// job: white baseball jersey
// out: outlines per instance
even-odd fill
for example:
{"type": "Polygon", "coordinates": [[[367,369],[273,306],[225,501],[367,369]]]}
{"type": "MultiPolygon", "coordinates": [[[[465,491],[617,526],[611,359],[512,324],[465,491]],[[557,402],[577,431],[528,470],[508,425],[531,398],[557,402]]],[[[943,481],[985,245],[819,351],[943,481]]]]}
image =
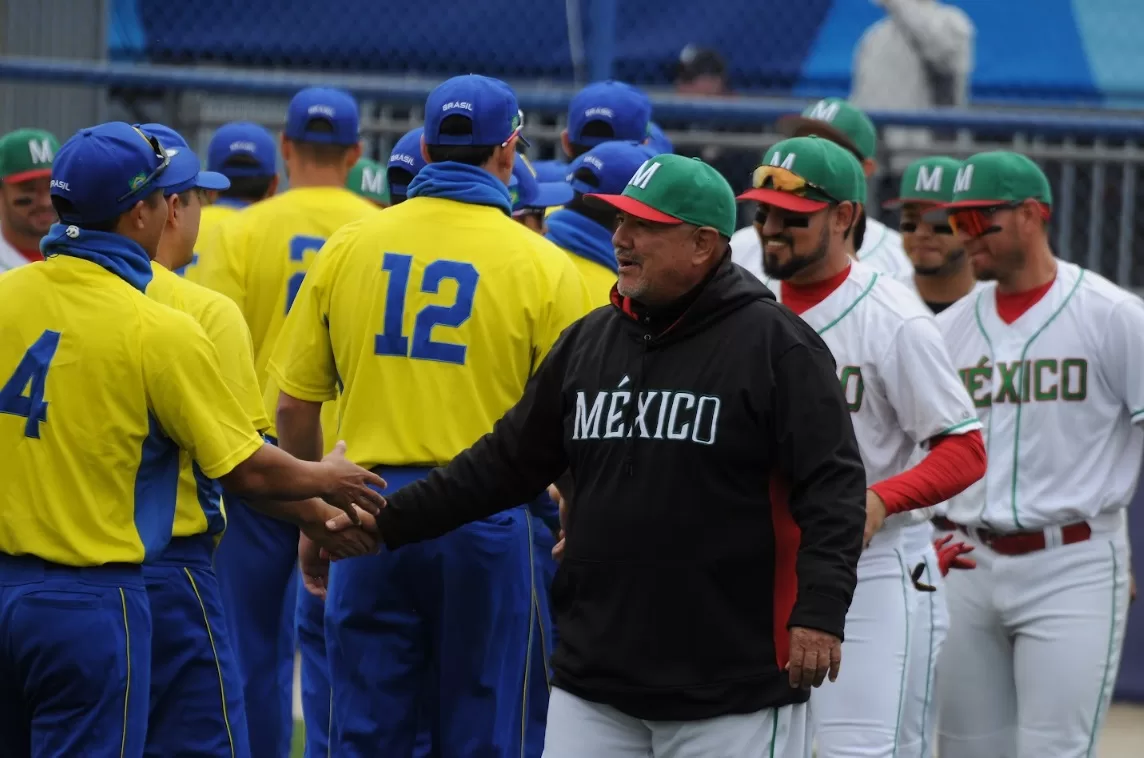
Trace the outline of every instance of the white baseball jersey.
{"type": "Polygon", "coordinates": [[[1144,356],[1144,301],[1092,272],[1059,260],[1056,280],[1046,295],[1010,325],[1001,320],[996,309],[996,284],[990,284],[938,315],[938,322],[960,376],[984,424],[989,465],[985,479],[948,502],[946,513],[953,522],[1005,531],[1038,529],[1092,518],[1125,508],[1135,491],[1144,444],[1144,356]]]}
{"type": "MultiPolygon", "coordinates": [[[[861,262],[853,262],[847,280],[821,302],[801,314],[801,318],[815,329],[831,349],[850,410],[869,485],[885,480],[909,469],[919,445],[941,435],[966,433],[982,427],[952,365],[934,318],[915,295],[899,282],[861,262]]],[[[886,527],[903,526],[904,520],[893,517],[886,527]]],[[[775,283],[776,297],[782,291],[775,283]]]]}
{"type": "MultiPolygon", "coordinates": [[[[878,221],[868,217],[866,231],[862,246],[857,253],[857,259],[878,271],[897,276],[912,276],[913,268],[903,248],[900,234],[878,221]]],[[[763,253],[760,238],[752,224],[735,232],[730,240],[733,261],[750,271],[769,287],[774,288],[763,272],[763,253]]]]}
{"type": "Polygon", "coordinates": [[[4,237],[0,234],[0,273],[27,264],[29,261],[20,252],[10,245],[4,237]]]}

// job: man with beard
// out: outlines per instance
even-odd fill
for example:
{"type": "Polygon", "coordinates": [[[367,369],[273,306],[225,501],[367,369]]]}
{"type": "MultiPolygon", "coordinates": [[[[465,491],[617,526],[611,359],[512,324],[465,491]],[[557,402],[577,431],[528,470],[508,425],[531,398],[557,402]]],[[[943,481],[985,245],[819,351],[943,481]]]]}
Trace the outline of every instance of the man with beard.
{"type": "Polygon", "coordinates": [[[910,522],[904,513],[940,503],[979,480],[985,473],[984,446],[972,406],[953,369],[933,317],[904,285],[853,258],[853,236],[859,227],[866,195],[865,176],[859,163],[848,151],[828,140],[813,136],[788,139],[773,146],[754,175],[755,187],[740,198],[760,203],[754,225],[762,244],[764,272],[778,282],[778,298],[816,330],[833,352],[866,469],[866,547],[858,566],[858,585],[846,621],[848,638],[843,651],[848,662],[848,676],[816,693],[810,708],[821,758],[860,756],[891,758],[899,744],[899,723],[906,696],[910,622],[916,601],[900,529],[910,522]],[[929,453],[912,467],[918,445],[928,445],[929,453]]]}
{"type": "Polygon", "coordinates": [[[49,189],[52,164],[60,143],[48,132],[36,129],[19,129],[0,138],[0,273],[30,262],[42,260],[39,243],[56,219],[56,214],[52,206],[49,189]]]}
{"type": "MultiPolygon", "coordinates": [[[[961,162],[945,156],[932,156],[916,160],[907,167],[902,178],[898,197],[884,203],[885,207],[899,207],[901,211],[900,229],[904,248],[914,267],[913,273],[898,279],[915,291],[930,310],[936,315],[971,292],[977,283],[968,264],[963,244],[954,233],[945,212],[938,205],[952,200],[954,181],[961,162]]],[[[903,755],[932,755],[935,738],[936,710],[934,675],[939,655],[949,628],[949,614],[938,555],[934,548],[934,524],[945,533],[952,527],[941,517],[930,523],[936,509],[920,509],[909,514],[914,523],[903,529],[904,553],[914,570],[918,589],[923,590],[910,621],[911,642],[905,702],[903,706],[899,747],[903,755]]],[[[960,543],[953,542],[948,547],[955,550],[960,543]]]]}
{"type": "Polygon", "coordinates": [[[1130,584],[1126,510],[1136,488],[1144,445],[1144,302],[1093,272],[1054,257],[1048,233],[1053,197],[1042,169],[1024,155],[1000,151],[971,156],[957,172],[950,218],[965,248],[975,277],[989,284],[940,313],[938,321],[967,390],[988,428],[989,469],[983,486],[945,504],[946,515],[975,547],[978,569],[949,576],[946,585],[952,625],[937,677],[940,710],[939,752],[944,758],[1082,756],[1097,752],[1096,737],[1110,702],[1124,636],[1130,584]]]}

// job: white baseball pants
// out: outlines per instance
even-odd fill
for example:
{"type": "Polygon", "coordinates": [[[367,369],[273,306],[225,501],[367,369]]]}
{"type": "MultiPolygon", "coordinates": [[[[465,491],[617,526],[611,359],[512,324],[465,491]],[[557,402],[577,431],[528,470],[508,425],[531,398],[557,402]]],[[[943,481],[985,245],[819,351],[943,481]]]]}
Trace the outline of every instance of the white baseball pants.
{"type": "Polygon", "coordinates": [[[933,529],[918,530],[926,537],[914,544],[907,535],[906,553],[909,558],[907,565],[910,569],[922,562],[926,566],[920,581],[936,588],[936,592],[920,592],[910,622],[911,637],[906,690],[899,733],[898,758],[932,758],[936,744],[937,701],[936,696],[936,670],[939,657],[949,629],[950,621],[944,582],[932,543],[933,529]]]}
{"type": "Polygon", "coordinates": [[[612,707],[584,700],[557,688],[551,690],[543,757],[549,758],[728,758],[811,758],[811,746],[808,733],[807,706],[803,704],[767,709],[751,714],[725,716],[696,722],[666,722],[641,720],[629,716],[612,707]]]}
{"type": "Polygon", "coordinates": [[[1123,526],[1100,534],[1096,525],[1089,541],[1054,547],[1020,556],[1004,557],[973,541],[977,569],[950,572],[946,584],[952,626],[938,667],[939,753],[942,758],[981,758],[988,755],[1021,758],[1090,758],[1095,755],[1099,731],[1109,705],[1118,668],[1126,623],[1129,586],[1129,554],[1123,526]]]}

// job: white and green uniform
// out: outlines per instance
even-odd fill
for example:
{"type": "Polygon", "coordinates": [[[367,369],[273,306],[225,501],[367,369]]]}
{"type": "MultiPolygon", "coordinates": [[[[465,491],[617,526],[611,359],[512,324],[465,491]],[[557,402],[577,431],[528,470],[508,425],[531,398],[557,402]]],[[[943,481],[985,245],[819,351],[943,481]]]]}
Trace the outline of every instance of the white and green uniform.
{"type": "MultiPolygon", "coordinates": [[[[951,364],[933,316],[906,286],[860,262],[854,262],[846,282],[800,316],[820,334],[834,355],[841,384],[852,411],[852,420],[870,485],[885,480],[910,469],[919,446],[940,435],[967,433],[981,426],[951,364]]],[[[858,584],[846,620],[846,639],[843,645],[845,675],[815,691],[810,704],[820,754],[891,758],[899,747],[899,723],[906,696],[910,625],[918,597],[908,575],[912,566],[903,550],[902,534],[908,514],[891,517],[863,554],[858,567],[858,584]]],[[[781,298],[779,282],[762,281],[781,298]]]]}
{"type": "Polygon", "coordinates": [[[10,270],[28,263],[28,259],[8,243],[1,233],[0,236],[0,273],[10,270]]]}
{"type": "MultiPolygon", "coordinates": [[[[914,269],[904,251],[899,233],[885,225],[871,218],[867,218],[867,226],[863,244],[857,255],[858,260],[869,265],[878,271],[890,274],[895,277],[912,275],[914,269]]],[[[736,231],[730,240],[733,261],[753,273],[759,278],[765,281],[763,270],[763,253],[760,239],[752,224],[736,231]]]]}
{"type": "Polygon", "coordinates": [[[987,477],[946,504],[947,518],[970,529],[967,541],[976,546],[977,570],[954,572],[946,579],[952,626],[938,670],[942,758],[1090,756],[1113,690],[1124,634],[1129,587],[1129,559],[1124,511],[1137,486],[1144,436],[1144,302],[1100,276],[1059,260],[1057,277],[1045,296],[1009,325],[997,313],[995,284],[984,287],[941,313],[937,319],[965,387],[983,421],[989,463],[987,477]],[[999,553],[987,546],[992,535],[979,530],[1004,533],[1035,532],[1033,546],[999,553]]]}

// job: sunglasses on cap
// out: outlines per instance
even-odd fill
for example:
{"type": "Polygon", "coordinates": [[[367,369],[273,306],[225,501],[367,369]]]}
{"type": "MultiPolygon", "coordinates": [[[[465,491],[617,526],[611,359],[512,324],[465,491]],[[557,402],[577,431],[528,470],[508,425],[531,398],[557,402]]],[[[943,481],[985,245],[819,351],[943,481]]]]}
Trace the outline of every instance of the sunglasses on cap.
{"type": "Polygon", "coordinates": [[[152,148],[155,155],[160,161],[158,166],[140,182],[136,183],[128,192],[118,197],[115,202],[119,203],[142,191],[151,184],[165,171],[171,159],[156,137],[147,135],[137,126],[132,127],[152,148]]]}
{"type": "MultiPolygon", "coordinates": [[[[506,147],[516,138],[521,136],[524,126],[524,112],[518,108],[517,115],[513,120],[513,130],[503,143],[501,143],[501,147],[506,147]]],[[[527,146],[527,141],[521,140],[527,146]]]]}
{"type": "Polygon", "coordinates": [[[952,209],[948,210],[948,221],[954,232],[965,235],[973,239],[978,238],[1001,231],[1001,227],[994,223],[993,217],[997,213],[1004,210],[1011,210],[1021,206],[1022,202],[1011,202],[982,207],[952,209]]]}
{"type": "MultiPolygon", "coordinates": [[[[930,226],[934,234],[941,235],[953,235],[955,231],[946,212],[939,209],[926,211],[920,214],[921,220],[930,226]]],[[[916,233],[920,222],[914,221],[902,220],[899,225],[900,232],[904,234],[916,233]]]]}
{"type": "Polygon", "coordinates": [[[771,189],[801,196],[805,196],[811,190],[819,194],[826,200],[832,203],[840,202],[824,189],[787,169],[780,166],[762,165],[755,169],[753,176],[753,187],[757,189],[771,189]]]}

